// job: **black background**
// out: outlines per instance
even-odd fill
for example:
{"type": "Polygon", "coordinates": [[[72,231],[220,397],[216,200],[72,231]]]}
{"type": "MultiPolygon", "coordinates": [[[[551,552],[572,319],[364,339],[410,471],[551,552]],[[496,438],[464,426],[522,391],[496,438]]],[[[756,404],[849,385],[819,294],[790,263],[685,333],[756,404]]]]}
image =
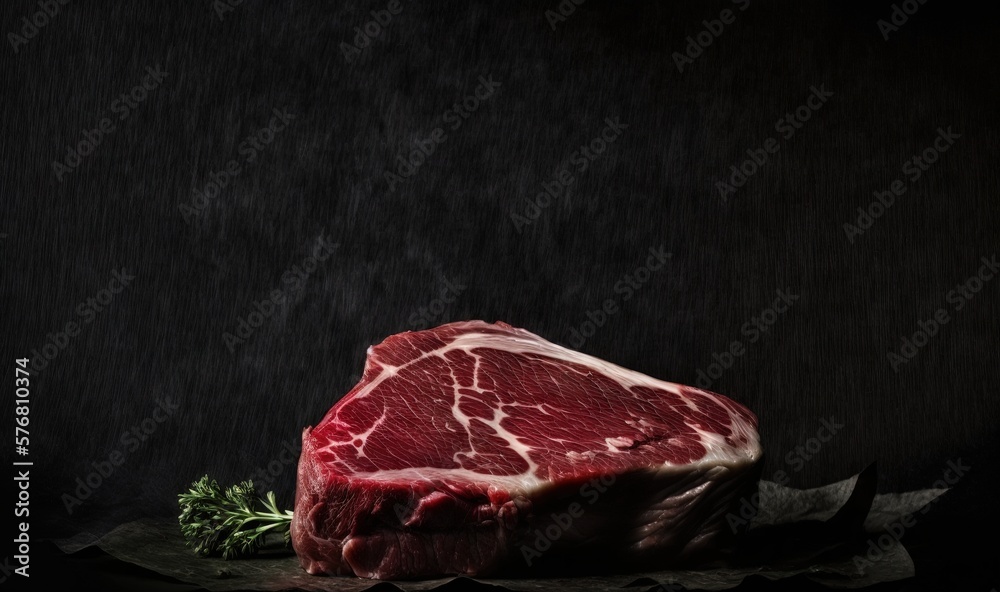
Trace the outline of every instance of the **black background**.
{"type": "MultiPolygon", "coordinates": [[[[31,533],[38,537],[104,532],[124,520],[176,513],[176,494],[206,471],[224,483],[250,477],[296,442],[359,377],[367,347],[397,332],[459,319],[501,320],[657,378],[690,384],[736,339],[747,347],[710,387],[745,404],[758,415],[766,454],[765,479],[784,469],[792,487],[814,487],[851,476],[877,460],[881,492],[929,488],[957,460],[972,468],[905,538],[922,574],[958,578],[985,592],[997,584],[984,563],[997,549],[974,550],[973,533],[995,539],[1000,281],[989,281],[959,312],[948,292],[977,273],[981,258],[998,254],[996,32],[980,9],[930,0],[886,39],[876,22],[892,15],[891,3],[792,2],[706,3],[584,3],[553,29],[544,14],[558,3],[402,3],[403,9],[351,63],[340,49],[386,2],[241,4],[220,17],[208,0],[173,6],[72,2],[23,44],[0,51],[4,97],[2,144],[4,364],[43,350],[71,320],[82,328],[31,381],[31,533]],[[384,174],[438,126],[448,135],[415,174],[392,189],[384,174]],[[849,239],[844,227],[898,178],[908,189],[862,234],[849,239]],[[716,184],[772,137],[781,148],[723,200],[716,184]],[[913,358],[894,369],[888,357],[942,307],[950,318],[913,358]],[[680,72],[673,57],[727,7],[736,19],[680,72]],[[524,226],[514,221],[562,166],[573,171],[574,183],[524,226]],[[609,116],[629,126],[582,172],[567,159],[599,134],[609,116]],[[53,166],[106,116],[116,125],[72,171],[57,176],[53,166]],[[189,222],[180,209],[234,158],[242,170],[189,222]],[[289,299],[233,349],[224,340],[276,288],[289,299]],[[905,162],[933,144],[941,127],[961,135],[915,182],[902,171],[905,162]],[[799,297],[754,344],[741,329],[772,303],[778,289],[799,297]],[[501,84],[455,131],[444,118],[453,104],[474,93],[481,75],[501,84]],[[68,514],[64,497],[116,450],[125,460],[68,514]],[[787,140],[774,126],[808,99],[814,85],[834,94],[787,140]],[[295,118],[248,164],[240,142],[269,123],[275,108],[295,118]],[[297,290],[283,276],[308,256],[321,235],[339,246],[297,290]],[[664,248],[672,257],[625,301],[615,286],[645,263],[650,248],[664,248]],[[121,435],[146,420],[166,396],[178,409],[134,450],[125,449],[121,435]],[[169,74],[122,120],[114,102],[158,66],[169,74]],[[86,324],[79,308],[106,288],[116,269],[136,278],[86,324]],[[805,462],[787,460],[830,418],[845,426],[805,462]],[[571,336],[609,298],[619,308],[581,344],[571,336]],[[434,304],[450,281],[455,302],[434,304]],[[421,306],[438,312],[421,321],[421,306]]],[[[39,5],[18,0],[1,7],[3,31],[18,33],[39,5]]],[[[281,465],[270,485],[290,508],[295,464],[281,465]]],[[[6,404],[3,424],[13,433],[13,404],[6,404]]]]}

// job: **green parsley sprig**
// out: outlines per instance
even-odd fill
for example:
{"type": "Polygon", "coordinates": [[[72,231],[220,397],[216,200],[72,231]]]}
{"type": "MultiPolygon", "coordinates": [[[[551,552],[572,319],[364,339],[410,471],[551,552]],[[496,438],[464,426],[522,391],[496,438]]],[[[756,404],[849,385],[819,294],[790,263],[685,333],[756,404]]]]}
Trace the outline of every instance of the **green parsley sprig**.
{"type": "Polygon", "coordinates": [[[290,544],[290,525],[293,515],[292,511],[279,509],[273,492],[268,492],[264,498],[258,498],[253,482],[248,480],[223,490],[216,481],[206,475],[193,483],[189,491],[178,495],[180,509],[179,522],[188,547],[192,547],[197,555],[205,557],[221,555],[226,560],[246,557],[257,553],[264,545],[268,534],[283,534],[286,545],[290,544]],[[265,511],[255,510],[258,500],[264,505],[265,511]]]}

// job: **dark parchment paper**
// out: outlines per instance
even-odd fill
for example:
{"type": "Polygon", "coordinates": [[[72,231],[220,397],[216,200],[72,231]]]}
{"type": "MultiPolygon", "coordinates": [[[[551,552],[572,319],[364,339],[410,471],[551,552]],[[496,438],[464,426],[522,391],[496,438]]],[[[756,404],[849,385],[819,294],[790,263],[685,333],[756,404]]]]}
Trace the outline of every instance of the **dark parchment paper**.
{"type": "MultiPolygon", "coordinates": [[[[301,569],[294,554],[283,550],[268,550],[257,558],[233,561],[199,558],[186,548],[176,521],[143,520],[127,523],[98,538],[86,533],[54,542],[65,552],[72,553],[94,545],[119,559],[213,591],[250,590],[364,591],[381,584],[380,590],[388,590],[387,583],[356,578],[311,576],[301,569]]],[[[800,574],[832,588],[852,589],[914,576],[914,566],[904,547],[892,537],[882,537],[877,561],[856,561],[857,551],[806,565],[779,568],[760,565],[726,568],[633,573],[624,575],[534,579],[481,579],[477,581],[514,591],[561,590],[585,592],[620,590],[632,584],[647,588],[661,583],[668,591],[688,588],[723,590],[737,586],[747,577],[755,574],[775,581],[800,574]]],[[[767,526],[793,525],[807,521],[823,521],[832,517],[851,495],[858,476],[812,490],[791,489],[768,481],[761,481],[758,513],[752,523],[754,529],[767,526]]],[[[901,494],[875,495],[864,523],[872,541],[877,539],[885,526],[921,509],[947,490],[929,489],[901,494]]],[[[443,579],[390,583],[398,589],[407,591],[430,590],[457,579],[451,577],[443,579]]]]}

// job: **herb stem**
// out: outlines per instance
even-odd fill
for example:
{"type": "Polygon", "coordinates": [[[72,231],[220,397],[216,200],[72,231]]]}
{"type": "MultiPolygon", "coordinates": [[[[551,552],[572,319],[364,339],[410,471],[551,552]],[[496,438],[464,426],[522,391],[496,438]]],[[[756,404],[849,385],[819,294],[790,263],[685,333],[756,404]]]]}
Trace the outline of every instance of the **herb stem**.
{"type": "Polygon", "coordinates": [[[273,492],[268,492],[264,498],[258,498],[252,481],[246,481],[223,490],[216,481],[206,476],[192,483],[191,489],[177,496],[181,512],[178,518],[187,546],[192,548],[200,556],[221,556],[225,559],[244,557],[257,553],[264,545],[267,534],[283,533],[286,546],[290,543],[290,524],[294,515],[292,511],[279,509],[273,492]],[[255,507],[259,501],[268,511],[257,511],[255,507]]]}

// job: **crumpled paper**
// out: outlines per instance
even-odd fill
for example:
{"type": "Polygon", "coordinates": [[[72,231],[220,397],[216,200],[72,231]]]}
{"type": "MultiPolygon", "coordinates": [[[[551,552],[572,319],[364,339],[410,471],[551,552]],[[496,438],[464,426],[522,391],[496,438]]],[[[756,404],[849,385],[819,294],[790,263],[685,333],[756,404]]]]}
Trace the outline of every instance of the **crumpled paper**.
{"type": "MultiPolygon", "coordinates": [[[[645,589],[659,584],[666,590],[698,589],[723,590],[735,587],[751,574],[777,581],[801,574],[830,588],[851,589],[915,576],[914,566],[905,548],[893,537],[878,537],[887,525],[919,510],[948,490],[928,489],[900,494],[874,495],[864,525],[868,539],[854,542],[850,550],[840,549],[806,565],[789,564],[780,557],[770,556],[766,565],[745,565],[695,570],[678,570],[570,578],[520,579],[476,579],[477,582],[524,592],[553,589],[584,592],[612,591],[635,585],[645,589]],[[865,556],[866,542],[879,540],[879,553],[874,561],[865,556]]],[[[85,533],[55,542],[63,552],[70,553],[95,545],[116,558],[212,591],[253,590],[270,591],[289,590],[362,592],[378,586],[380,591],[394,588],[405,591],[431,590],[460,578],[451,577],[439,579],[390,583],[358,578],[313,576],[303,571],[293,553],[286,550],[266,549],[256,558],[230,561],[197,557],[186,547],[176,520],[140,520],[121,525],[104,536],[96,537],[85,533]]],[[[750,523],[752,533],[773,530],[775,541],[785,537],[783,529],[829,520],[849,499],[860,477],[854,477],[819,488],[803,490],[789,488],[767,481],[760,481],[757,513],[750,523]]],[[[868,480],[874,480],[873,470],[861,473],[868,480]]]]}

